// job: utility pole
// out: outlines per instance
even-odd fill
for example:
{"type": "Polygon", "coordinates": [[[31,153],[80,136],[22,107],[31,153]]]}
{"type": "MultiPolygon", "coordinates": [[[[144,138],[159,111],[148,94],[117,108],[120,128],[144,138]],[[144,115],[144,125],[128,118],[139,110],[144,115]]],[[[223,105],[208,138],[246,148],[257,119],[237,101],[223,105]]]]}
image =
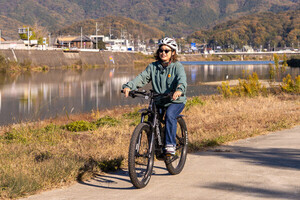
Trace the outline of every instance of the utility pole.
{"type": "Polygon", "coordinates": [[[0,32],[0,46],[2,41],[1,29],[0,32]]]}
{"type": "Polygon", "coordinates": [[[97,25],[97,21],[96,23],[96,49],[98,49],[98,39],[97,34],[98,30],[97,25]]]}
{"type": "Polygon", "coordinates": [[[51,37],[51,33],[47,34],[49,35],[49,40],[48,47],[50,47],[51,37]]]}
{"type": "Polygon", "coordinates": [[[111,26],[110,24],[109,32],[109,36],[110,38],[109,39],[111,40],[111,26]]]}
{"type": "Polygon", "coordinates": [[[82,26],[81,28],[81,50],[82,48],[82,26]]]}
{"type": "Polygon", "coordinates": [[[30,31],[28,26],[28,36],[27,34],[28,38],[28,50],[29,48],[29,36],[30,38],[29,33],[30,31]]]}

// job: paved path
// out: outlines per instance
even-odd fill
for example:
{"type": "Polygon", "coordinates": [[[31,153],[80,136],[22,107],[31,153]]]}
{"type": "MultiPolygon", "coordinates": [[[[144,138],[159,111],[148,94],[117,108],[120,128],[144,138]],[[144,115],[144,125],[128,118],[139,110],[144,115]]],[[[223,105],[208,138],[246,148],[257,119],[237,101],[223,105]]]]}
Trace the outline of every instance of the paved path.
{"type": "Polygon", "coordinates": [[[29,197],[27,200],[47,199],[48,200],[82,200],[105,199],[164,199],[169,200],[176,199],[227,200],[273,199],[286,200],[300,200],[300,125],[290,130],[281,131],[258,137],[242,140],[204,152],[189,154],[185,168],[181,174],[174,176],[168,174],[162,162],[155,162],[155,171],[147,187],[143,189],[137,189],[133,188],[130,182],[127,171],[119,171],[118,173],[95,177],[93,180],[76,184],[70,187],[45,192],[41,194],[29,197]]]}

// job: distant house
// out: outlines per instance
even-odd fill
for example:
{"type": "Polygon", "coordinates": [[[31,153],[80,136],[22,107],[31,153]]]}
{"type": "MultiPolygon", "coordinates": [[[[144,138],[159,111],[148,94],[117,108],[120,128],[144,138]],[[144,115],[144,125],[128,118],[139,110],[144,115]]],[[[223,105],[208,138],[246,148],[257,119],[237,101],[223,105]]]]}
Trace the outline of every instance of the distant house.
{"type": "Polygon", "coordinates": [[[254,52],[253,48],[251,47],[252,46],[244,45],[242,49],[243,52],[254,52]]]}
{"type": "MultiPolygon", "coordinates": [[[[135,47],[133,46],[133,42],[128,41],[130,40],[124,39],[111,39],[108,37],[103,37],[102,40],[105,44],[106,49],[112,51],[134,51],[135,47]]],[[[138,44],[140,48],[143,45],[139,44],[138,44]]]]}
{"type": "Polygon", "coordinates": [[[20,40],[12,40],[11,38],[7,37],[1,37],[0,49],[24,49],[25,47],[24,41],[20,40]]]}
{"type": "Polygon", "coordinates": [[[57,38],[55,43],[55,47],[56,46],[60,48],[62,47],[71,48],[78,48],[89,49],[93,49],[96,42],[92,39],[91,39],[87,36],[83,35],[85,36],[62,36],[57,38]]]}

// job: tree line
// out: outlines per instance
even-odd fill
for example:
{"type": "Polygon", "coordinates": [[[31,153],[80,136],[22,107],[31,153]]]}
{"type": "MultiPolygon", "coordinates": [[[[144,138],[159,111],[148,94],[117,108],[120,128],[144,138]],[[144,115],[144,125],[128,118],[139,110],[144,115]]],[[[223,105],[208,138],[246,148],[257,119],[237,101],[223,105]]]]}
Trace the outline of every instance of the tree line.
{"type": "Polygon", "coordinates": [[[237,20],[233,20],[217,25],[211,29],[207,30],[196,31],[188,37],[188,42],[194,42],[205,43],[212,47],[216,45],[229,48],[234,46],[240,48],[244,45],[250,45],[257,48],[268,48],[285,47],[285,46],[298,48],[300,40],[300,9],[295,11],[292,11],[277,13],[266,12],[268,13],[255,14],[241,18],[237,20]]]}

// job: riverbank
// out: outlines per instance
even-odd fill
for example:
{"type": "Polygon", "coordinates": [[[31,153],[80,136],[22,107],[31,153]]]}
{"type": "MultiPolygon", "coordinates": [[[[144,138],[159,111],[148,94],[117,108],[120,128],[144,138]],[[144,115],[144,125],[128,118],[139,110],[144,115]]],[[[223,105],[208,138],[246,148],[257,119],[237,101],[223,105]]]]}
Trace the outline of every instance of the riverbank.
{"type": "MultiPolygon", "coordinates": [[[[112,52],[108,51],[92,52],[65,52],[61,50],[28,50],[0,49],[0,70],[2,69],[8,71],[12,68],[11,71],[19,71],[23,69],[38,68],[42,70],[49,69],[67,67],[85,68],[92,67],[106,67],[128,65],[140,66],[144,67],[154,60],[153,55],[143,55],[142,53],[126,52],[112,52]]],[[[238,55],[218,55],[186,54],[180,54],[178,57],[179,61],[242,61],[240,60],[249,61],[268,61],[273,60],[273,55],[246,55],[242,56],[238,55]]],[[[279,56],[279,60],[283,60],[283,56],[279,56]]]]}
{"type": "MultiPolygon", "coordinates": [[[[63,117],[38,122],[1,127],[0,136],[0,184],[1,198],[14,198],[35,193],[44,190],[70,184],[78,180],[86,179],[96,173],[115,170],[126,166],[127,154],[130,136],[139,119],[138,109],[145,106],[130,107],[126,106],[109,110],[82,115],[67,115],[63,117]]],[[[299,95],[278,94],[265,97],[260,96],[251,98],[240,97],[230,98],[224,98],[220,95],[212,96],[203,96],[190,98],[183,113],[187,124],[189,135],[189,151],[191,152],[205,149],[207,147],[221,144],[231,141],[263,134],[273,131],[292,127],[300,124],[300,104],[299,95]]]]}
{"type": "Polygon", "coordinates": [[[99,66],[126,65],[133,65],[134,61],[143,59],[144,57],[141,53],[121,52],[111,52],[107,51],[93,52],[65,52],[61,50],[43,50],[45,51],[37,50],[15,50],[11,49],[3,50],[3,48],[0,52],[0,56],[4,58],[8,62],[12,63],[16,63],[20,65],[26,65],[32,67],[41,67],[46,66],[50,68],[57,68],[69,66],[91,66],[95,67],[99,66]]]}

